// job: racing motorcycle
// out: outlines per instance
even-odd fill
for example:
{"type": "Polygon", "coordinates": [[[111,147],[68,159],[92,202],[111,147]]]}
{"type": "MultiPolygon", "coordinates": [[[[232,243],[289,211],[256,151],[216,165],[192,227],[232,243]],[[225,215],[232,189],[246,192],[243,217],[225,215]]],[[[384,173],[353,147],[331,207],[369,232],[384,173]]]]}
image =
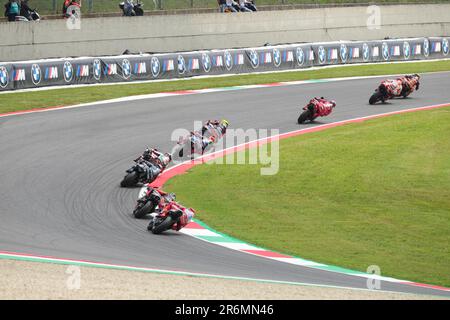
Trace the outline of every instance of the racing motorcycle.
{"type": "Polygon", "coordinates": [[[143,16],[144,14],[144,12],[142,8],[143,6],[143,5],[139,0],[135,3],[131,3],[133,4],[133,8],[130,12],[126,12],[125,9],[125,4],[124,2],[120,2],[119,4],[119,8],[123,11],[123,15],[126,16],[143,16]]]}
{"type": "Polygon", "coordinates": [[[40,21],[40,16],[36,9],[28,10],[27,15],[16,16],[15,19],[15,21],[40,21]]]}
{"type": "Polygon", "coordinates": [[[216,141],[214,137],[207,138],[202,136],[198,133],[191,133],[189,136],[180,138],[175,148],[174,154],[178,154],[179,157],[183,157],[184,153],[184,150],[190,150],[191,157],[195,154],[204,154],[204,153],[210,144],[206,144],[205,139],[213,142],[216,141]]]}
{"type": "Polygon", "coordinates": [[[139,183],[151,183],[156,179],[159,174],[155,174],[151,167],[155,166],[141,157],[139,159],[135,160],[135,164],[130,168],[126,170],[127,174],[124,177],[120,184],[121,187],[131,187],[135,186],[139,183]]]}
{"type": "Polygon", "coordinates": [[[137,203],[133,212],[134,217],[138,219],[142,218],[148,214],[153,213],[163,197],[166,202],[176,201],[175,194],[173,193],[167,194],[152,187],[148,186],[144,193],[138,198],[137,203]]]}
{"type": "Polygon", "coordinates": [[[186,210],[190,210],[193,214],[194,213],[192,209],[185,209],[180,205],[173,200],[165,205],[163,209],[151,220],[147,228],[150,231],[154,234],[159,234],[167,230],[173,229],[173,225],[177,224],[176,230],[178,231],[187,224],[189,219],[187,215],[186,210]]]}
{"type": "Polygon", "coordinates": [[[329,115],[332,111],[332,110],[337,104],[333,101],[327,101],[322,97],[319,99],[315,98],[310,101],[306,106],[301,109],[304,110],[300,115],[298,119],[298,124],[302,124],[306,121],[314,121],[317,117],[321,116],[321,117],[329,115]]]}
{"type": "Polygon", "coordinates": [[[415,75],[407,76],[393,80],[383,80],[375,91],[372,95],[369,100],[369,104],[372,105],[380,101],[383,103],[387,100],[392,99],[397,97],[401,97],[405,98],[411,94],[414,90],[418,90],[419,86],[419,82],[420,76],[416,74],[415,75]]]}

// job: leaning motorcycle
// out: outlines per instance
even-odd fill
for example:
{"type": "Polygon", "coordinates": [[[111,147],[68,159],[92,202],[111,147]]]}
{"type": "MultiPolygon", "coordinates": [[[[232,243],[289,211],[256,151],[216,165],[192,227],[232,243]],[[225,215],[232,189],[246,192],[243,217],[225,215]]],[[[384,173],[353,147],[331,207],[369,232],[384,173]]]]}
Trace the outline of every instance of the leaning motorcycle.
{"type": "Polygon", "coordinates": [[[393,87],[399,86],[397,85],[393,85],[393,81],[383,81],[378,87],[372,95],[369,100],[369,104],[372,105],[376,103],[381,101],[383,103],[387,100],[392,99],[396,94],[395,90],[399,90],[398,89],[393,87]]]}
{"type": "Polygon", "coordinates": [[[182,209],[179,205],[174,202],[171,202],[165,206],[161,212],[150,222],[147,228],[150,231],[154,234],[159,234],[167,230],[172,229],[173,225],[178,223],[179,225],[181,219],[187,219],[186,213],[184,213],[182,209]]]}
{"type": "MultiPolygon", "coordinates": [[[[298,124],[302,124],[307,121],[314,121],[317,117],[321,116],[325,116],[331,113],[331,109],[325,114],[321,114],[318,106],[314,104],[309,103],[309,104],[302,108],[303,111],[298,118],[298,124]]],[[[336,102],[332,101],[332,102],[333,106],[334,107],[336,102]]]]}
{"type": "Polygon", "coordinates": [[[138,219],[140,219],[149,214],[154,213],[155,209],[161,200],[161,195],[157,190],[150,187],[148,187],[143,196],[140,197],[137,201],[137,203],[133,211],[133,216],[138,219]]]}
{"type": "Polygon", "coordinates": [[[151,167],[155,166],[141,158],[134,161],[137,163],[130,168],[126,171],[127,173],[123,179],[120,184],[121,187],[131,187],[135,186],[139,183],[151,183],[156,179],[160,172],[157,174],[155,174],[151,167]]]}

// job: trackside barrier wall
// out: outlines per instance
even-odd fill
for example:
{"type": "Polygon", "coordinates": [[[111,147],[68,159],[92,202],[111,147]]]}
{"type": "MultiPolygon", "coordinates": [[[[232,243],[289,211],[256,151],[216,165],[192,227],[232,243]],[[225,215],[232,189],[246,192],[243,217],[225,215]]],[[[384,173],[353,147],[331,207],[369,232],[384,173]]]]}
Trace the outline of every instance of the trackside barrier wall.
{"type": "Polygon", "coordinates": [[[317,43],[307,43],[240,49],[216,50],[158,54],[127,55],[117,56],[72,58],[0,63],[0,91],[61,85],[125,82],[160,79],[182,78],[203,75],[214,75],[247,73],[269,71],[302,69],[314,66],[361,63],[439,59],[448,58],[450,37],[431,37],[427,38],[396,39],[368,41],[348,41],[317,43]]]}

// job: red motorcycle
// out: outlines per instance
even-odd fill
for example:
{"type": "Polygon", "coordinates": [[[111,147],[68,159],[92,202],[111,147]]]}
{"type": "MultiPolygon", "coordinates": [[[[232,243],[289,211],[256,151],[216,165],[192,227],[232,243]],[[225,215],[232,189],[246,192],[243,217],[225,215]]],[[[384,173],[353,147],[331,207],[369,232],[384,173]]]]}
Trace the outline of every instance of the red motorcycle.
{"type": "Polygon", "coordinates": [[[134,217],[138,219],[142,218],[149,214],[153,213],[158,206],[162,200],[167,202],[174,201],[176,197],[174,193],[167,193],[161,190],[159,190],[150,186],[147,186],[147,191],[146,189],[145,194],[140,197],[137,201],[137,203],[133,212],[134,217]]]}
{"type": "Polygon", "coordinates": [[[312,122],[318,117],[328,116],[336,105],[336,102],[332,100],[328,101],[322,97],[320,98],[314,98],[310,100],[310,102],[301,110],[304,110],[300,115],[298,119],[298,124],[301,124],[308,120],[312,122]]]}
{"type": "Polygon", "coordinates": [[[369,104],[373,105],[374,104],[380,101],[383,103],[387,100],[392,99],[397,97],[401,97],[405,98],[411,94],[414,90],[418,90],[420,83],[419,84],[420,77],[417,73],[413,75],[408,75],[394,80],[390,79],[386,80],[383,80],[379,86],[372,95],[369,100],[369,104]]]}
{"type": "Polygon", "coordinates": [[[195,213],[192,208],[186,208],[174,201],[171,201],[164,204],[163,207],[155,217],[151,220],[147,228],[150,231],[154,234],[159,234],[165,231],[170,229],[178,231],[189,223],[192,219],[195,213]]]}

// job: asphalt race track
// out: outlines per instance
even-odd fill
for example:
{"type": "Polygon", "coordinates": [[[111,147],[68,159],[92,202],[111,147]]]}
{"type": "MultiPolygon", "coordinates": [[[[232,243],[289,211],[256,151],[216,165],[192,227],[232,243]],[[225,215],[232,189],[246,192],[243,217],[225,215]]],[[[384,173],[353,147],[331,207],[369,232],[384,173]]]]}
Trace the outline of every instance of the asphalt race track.
{"type": "MultiPolygon", "coordinates": [[[[233,128],[279,128],[281,133],[305,127],[295,124],[301,108],[311,96],[323,96],[337,100],[337,107],[329,117],[319,119],[321,123],[325,123],[398,110],[450,102],[450,73],[435,73],[422,76],[420,90],[407,99],[398,99],[384,105],[369,106],[367,101],[381,79],[371,79],[263,88],[169,97],[99,105],[0,118],[0,250],[73,259],[89,260],[107,263],[222,275],[361,288],[366,288],[366,278],[357,277],[288,264],[238,252],[174,232],[158,235],[149,234],[146,229],[148,220],[137,220],[130,216],[140,188],[124,189],[118,186],[127,169],[148,144],[168,152],[174,143],[170,141],[171,132],[177,128],[192,128],[194,120],[227,118],[233,128]]],[[[450,296],[450,292],[387,282],[381,282],[381,290],[388,290],[450,296]]]]}

